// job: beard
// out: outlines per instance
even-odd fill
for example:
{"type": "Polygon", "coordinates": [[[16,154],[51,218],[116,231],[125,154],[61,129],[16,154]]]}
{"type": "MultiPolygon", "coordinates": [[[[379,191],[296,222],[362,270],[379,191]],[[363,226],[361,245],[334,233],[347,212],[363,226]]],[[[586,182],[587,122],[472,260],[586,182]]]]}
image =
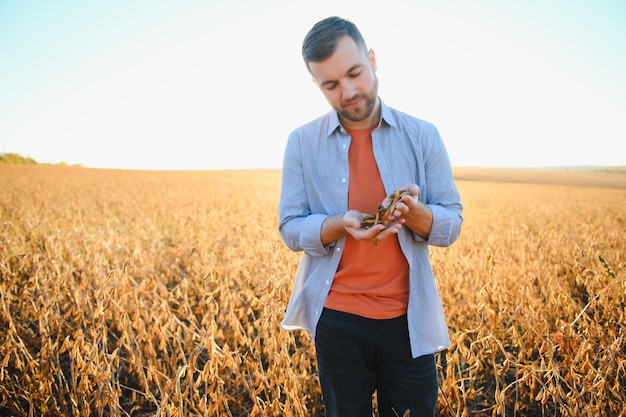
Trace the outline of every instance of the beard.
{"type": "Polygon", "coordinates": [[[378,96],[378,81],[377,77],[374,77],[374,85],[368,94],[359,94],[354,97],[348,102],[342,103],[342,107],[340,109],[336,109],[339,115],[344,119],[356,122],[362,121],[367,119],[371,116],[376,104],[378,96]],[[355,101],[360,99],[365,99],[364,105],[348,110],[344,107],[355,101]]]}

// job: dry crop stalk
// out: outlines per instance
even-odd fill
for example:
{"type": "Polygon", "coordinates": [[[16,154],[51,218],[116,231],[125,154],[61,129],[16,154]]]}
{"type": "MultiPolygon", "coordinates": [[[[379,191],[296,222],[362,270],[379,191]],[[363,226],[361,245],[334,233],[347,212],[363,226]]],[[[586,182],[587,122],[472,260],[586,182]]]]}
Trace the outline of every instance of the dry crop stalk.
{"type": "Polygon", "coordinates": [[[379,205],[376,214],[372,215],[365,215],[361,223],[361,227],[366,229],[378,224],[381,224],[386,227],[389,222],[388,218],[390,214],[394,211],[397,205],[401,200],[402,196],[410,194],[408,190],[396,190],[386,198],[390,202],[386,207],[382,204],[379,205]]]}

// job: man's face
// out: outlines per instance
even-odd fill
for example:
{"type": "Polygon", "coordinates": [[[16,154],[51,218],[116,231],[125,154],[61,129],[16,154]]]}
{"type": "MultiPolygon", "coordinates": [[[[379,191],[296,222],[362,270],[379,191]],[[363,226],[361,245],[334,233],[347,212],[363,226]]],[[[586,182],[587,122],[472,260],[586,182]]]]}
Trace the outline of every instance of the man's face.
{"type": "Polygon", "coordinates": [[[332,108],[338,113],[342,123],[346,128],[367,128],[377,123],[378,110],[379,106],[378,97],[378,80],[375,73],[376,69],[375,55],[371,49],[366,55],[349,36],[345,36],[338,41],[337,49],[333,55],[323,62],[310,62],[309,67],[314,80],[321,90],[332,108]]]}

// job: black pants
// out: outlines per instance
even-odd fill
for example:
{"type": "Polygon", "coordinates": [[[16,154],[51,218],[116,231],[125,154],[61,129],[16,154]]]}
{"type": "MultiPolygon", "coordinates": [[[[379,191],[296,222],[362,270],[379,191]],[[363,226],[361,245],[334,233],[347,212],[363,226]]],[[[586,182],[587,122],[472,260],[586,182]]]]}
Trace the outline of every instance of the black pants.
{"type": "Polygon", "coordinates": [[[377,390],[378,409],[380,417],[402,417],[405,410],[410,410],[410,417],[434,417],[438,396],[437,376],[434,355],[427,355],[412,359],[409,342],[407,320],[405,316],[387,320],[374,320],[346,313],[325,309],[318,323],[315,341],[319,376],[327,417],[372,417],[372,395],[377,390]]]}

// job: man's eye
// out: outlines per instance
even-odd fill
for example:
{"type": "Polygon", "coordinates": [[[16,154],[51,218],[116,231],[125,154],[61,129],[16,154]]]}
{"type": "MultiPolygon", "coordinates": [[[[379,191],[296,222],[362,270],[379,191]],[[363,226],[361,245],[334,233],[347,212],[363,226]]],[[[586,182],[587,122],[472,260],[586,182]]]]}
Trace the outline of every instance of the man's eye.
{"type": "Polygon", "coordinates": [[[358,77],[361,73],[363,71],[357,71],[359,72],[352,73],[349,75],[353,78],[354,78],[358,77]]]}

